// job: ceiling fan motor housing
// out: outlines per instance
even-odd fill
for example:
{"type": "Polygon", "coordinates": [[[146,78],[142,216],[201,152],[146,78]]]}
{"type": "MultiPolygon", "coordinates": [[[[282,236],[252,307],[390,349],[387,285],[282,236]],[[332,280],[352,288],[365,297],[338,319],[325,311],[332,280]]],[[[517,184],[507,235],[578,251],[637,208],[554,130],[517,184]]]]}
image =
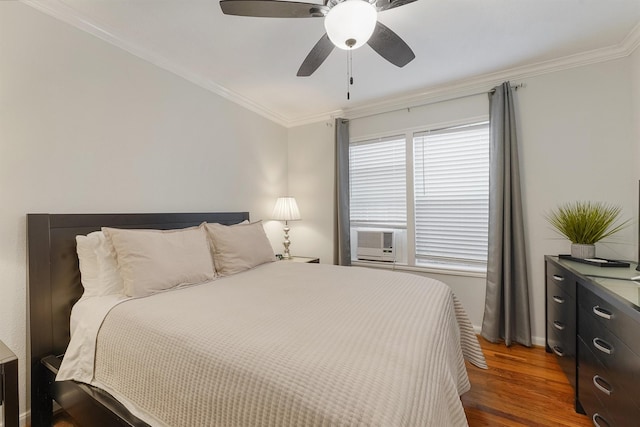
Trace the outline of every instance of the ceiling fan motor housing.
{"type": "Polygon", "coordinates": [[[324,24],[329,38],[337,47],[345,50],[358,48],[366,43],[372,35],[376,25],[377,19],[377,11],[374,5],[365,0],[345,0],[331,8],[325,18],[324,24]]]}

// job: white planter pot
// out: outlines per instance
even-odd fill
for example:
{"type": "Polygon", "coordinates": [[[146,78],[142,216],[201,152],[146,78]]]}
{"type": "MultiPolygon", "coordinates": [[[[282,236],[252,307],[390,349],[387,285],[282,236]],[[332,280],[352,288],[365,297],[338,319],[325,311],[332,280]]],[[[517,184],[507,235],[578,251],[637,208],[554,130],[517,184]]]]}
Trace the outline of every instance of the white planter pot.
{"type": "Polygon", "coordinates": [[[571,244],[571,256],[575,258],[579,258],[583,259],[588,258],[595,258],[595,245],[583,244],[571,244]]]}

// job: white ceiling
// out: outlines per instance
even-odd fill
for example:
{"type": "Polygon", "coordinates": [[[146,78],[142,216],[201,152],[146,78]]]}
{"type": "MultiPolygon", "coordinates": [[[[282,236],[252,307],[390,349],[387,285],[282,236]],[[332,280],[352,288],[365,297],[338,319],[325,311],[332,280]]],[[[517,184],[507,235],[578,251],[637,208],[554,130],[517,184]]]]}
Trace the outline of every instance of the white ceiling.
{"type": "Polygon", "coordinates": [[[519,78],[545,71],[628,55],[640,44],[640,0],[422,0],[378,14],[379,20],[403,38],[416,54],[416,59],[403,68],[392,66],[367,45],[353,52],[354,85],[351,89],[351,101],[346,99],[347,80],[346,52],[336,48],[322,66],[310,77],[296,77],[297,70],[309,51],[324,33],[323,18],[285,19],[240,17],[223,15],[217,0],[22,0],[28,4],[93,34],[286,126],[324,119],[335,114],[402,102],[442,90],[499,80],[519,78]]]}

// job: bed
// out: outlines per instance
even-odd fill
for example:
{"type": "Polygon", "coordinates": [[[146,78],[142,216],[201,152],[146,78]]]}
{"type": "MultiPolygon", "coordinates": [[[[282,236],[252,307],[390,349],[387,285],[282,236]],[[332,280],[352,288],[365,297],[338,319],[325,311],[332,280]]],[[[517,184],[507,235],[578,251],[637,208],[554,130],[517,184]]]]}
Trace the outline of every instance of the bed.
{"type": "MultiPolygon", "coordinates": [[[[242,272],[184,288],[120,301],[106,308],[107,316],[98,320],[94,369],[86,379],[55,381],[55,377],[74,371],[61,363],[67,351],[67,362],[87,347],[70,342],[70,320],[72,308],[82,295],[75,237],[107,227],[119,229],[188,229],[204,222],[231,225],[250,219],[247,212],[231,213],[49,215],[31,214],[27,216],[31,347],[31,402],[33,427],[50,425],[53,400],[84,426],[205,425],[395,425],[467,425],[459,397],[469,386],[463,357],[480,367],[486,366],[471,326],[457,298],[441,283],[413,275],[322,265],[270,262],[242,272]]],[[[102,310],[90,307],[84,311],[95,312],[102,310]]]]}

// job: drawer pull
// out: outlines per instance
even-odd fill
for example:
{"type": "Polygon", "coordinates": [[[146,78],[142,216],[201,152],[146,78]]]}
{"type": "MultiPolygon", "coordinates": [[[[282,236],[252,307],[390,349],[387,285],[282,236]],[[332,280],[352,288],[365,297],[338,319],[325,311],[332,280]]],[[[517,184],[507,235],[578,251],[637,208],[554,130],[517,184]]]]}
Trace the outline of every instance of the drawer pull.
{"type": "Polygon", "coordinates": [[[592,422],[593,420],[594,427],[609,427],[610,425],[609,423],[604,417],[597,413],[595,413],[592,417],[592,422]],[[605,423],[603,424],[601,424],[597,421],[599,420],[605,423]]]}
{"type": "Polygon", "coordinates": [[[556,355],[560,357],[564,357],[565,355],[564,351],[558,346],[554,346],[553,345],[552,350],[556,355]]]}
{"type": "Polygon", "coordinates": [[[566,325],[561,322],[557,321],[554,321],[553,324],[555,328],[561,331],[565,329],[566,325]]]}
{"type": "Polygon", "coordinates": [[[554,301],[555,302],[559,304],[563,304],[565,302],[565,298],[560,296],[555,296],[555,295],[552,297],[554,301]]]}
{"type": "Polygon", "coordinates": [[[555,281],[560,282],[562,282],[566,279],[562,276],[553,274],[555,275],[552,276],[555,281]]]}
{"type": "Polygon", "coordinates": [[[610,396],[612,392],[612,388],[608,382],[598,375],[594,375],[593,379],[593,383],[597,389],[604,393],[608,396],[610,396]]]}
{"type": "Polygon", "coordinates": [[[612,313],[608,310],[597,305],[593,307],[593,313],[602,318],[609,320],[613,317],[613,313],[612,313]]]}
{"type": "Polygon", "coordinates": [[[595,348],[604,353],[610,355],[613,353],[613,346],[605,341],[597,337],[593,339],[593,344],[595,348]]]}

